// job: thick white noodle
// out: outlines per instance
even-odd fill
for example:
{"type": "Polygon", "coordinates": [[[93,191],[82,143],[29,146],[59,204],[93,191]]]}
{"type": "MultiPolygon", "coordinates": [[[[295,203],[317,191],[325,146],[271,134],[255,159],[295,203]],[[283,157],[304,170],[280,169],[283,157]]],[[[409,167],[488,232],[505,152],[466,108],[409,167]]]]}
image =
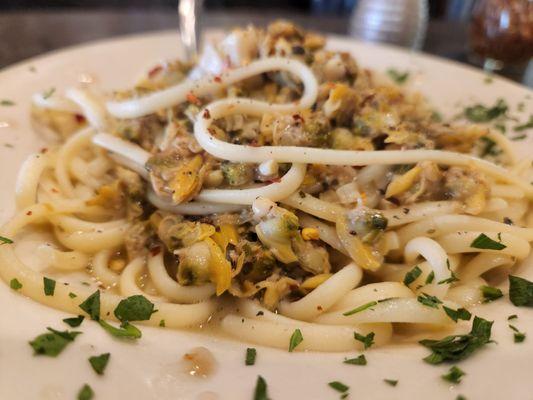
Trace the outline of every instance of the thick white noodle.
{"type": "Polygon", "coordinates": [[[490,188],[491,192],[491,196],[495,197],[499,197],[516,199],[520,199],[524,198],[524,191],[518,187],[514,185],[498,184],[492,184],[490,188]]]}
{"type": "Polygon", "coordinates": [[[290,302],[284,301],[280,303],[278,309],[282,314],[295,319],[309,321],[326,311],[333,305],[342,298],[352,289],[360,283],[363,274],[361,268],[352,263],[350,263],[332,276],[308,294],[298,301],[290,302]]]}
{"type": "Polygon", "coordinates": [[[503,254],[513,256],[520,260],[526,259],[530,251],[530,245],[528,241],[516,235],[504,232],[500,233],[475,231],[469,231],[467,232],[461,232],[453,233],[442,236],[436,239],[445,251],[452,254],[457,253],[487,252],[493,254],[503,254]],[[471,246],[472,242],[483,233],[494,241],[503,243],[506,247],[500,250],[496,249],[485,249],[475,248],[471,246]]]}
{"type": "Polygon", "coordinates": [[[197,303],[211,297],[215,292],[214,284],[206,284],[202,286],[183,286],[174,280],[169,276],[164,264],[162,252],[160,254],[153,256],[150,255],[148,259],[148,270],[153,284],[159,293],[172,300],[181,303],[197,303]]]}
{"type": "Polygon", "coordinates": [[[109,263],[112,253],[112,249],[106,249],[98,252],[94,257],[92,261],[92,273],[95,278],[109,288],[116,286],[119,283],[120,275],[113,271],[109,269],[109,263]]]}
{"type": "Polygon", "coordinates": [[[522,228],[487,219],[464,215],[445,215],[443,216],[430,217],[415,223],[405,226],[397,231],[401,242],[402,246],[410,240],[418,236],[436,237],[451,233],[468,230],[469,231],[498,232],[506,232],[520,237],[528,241],[533,241],[533,228],[522,228]]]}
{"type": "Polygon", "coordinates": [[[219,213],[227,213],[238,212],[243,209],[242,205],[211,203],[193,201],[180,204],[173,204],[169,201],[161,198],[151,190],[148,190],[147,197],[150,203],[160,209],[180,215],[207,215],[219,213]]]}
{"type": "Polygon", "coordinates": [[[310,216],[304,213],[298,213],[299,222],[302,227],[307,228],[315,228],[319,231],[319,235],[320,239],[338,251],[348,256],[349,255],[345,248],[338,237],[335,227],[328,224],[310,216]]]}
{"type": "Polygon", "coordinates": [[[492,269],[502,266],[511,266],[514,262],[512,257],[506,255],[489,253],[481,253],[472,258],[466,265],[462,266],[458,272],[458,275],[461,281],[468,282],[479,277],[486,272],[492,269]]]}
{"type": "Polygon", "coordinates": [[[50,166],[50,157],[46,154],[32,154],[25,160],[20,169],[17,176],[15,191],[16,201],[18,209],[25,208],[34,204],[37,200],[37,191],[41,176],[45,169],[50,166]]]}
{"type": "MultiPolygon", "coordinates": [[[[107,108],[109,113],[118,118],[137,118],[186,101],[188,94],[193,94],[198,97],[215,93],[228,86],[259,74],[272,71],[287,71],[297,76],[304,83],[304,93],[299,102],[300,109],[311,107],[317,97],[318,85],[313,72],[304,64],[296,60],[278,57],[272,57],[254,61],[246,66],[226,71],[216,77],[205,78],[195,81],[185,81],[175,86],[138,98],[120,102],[107,102],[107,108]]],[[[276,105],[271,105],[269,112],[277,112],[276,105]]]]}
{"type": "Polygon", "coordinates": [[[438,283],[451,277],[451,272],[448,268],[449,261],[446,252],[440,244],[434,240],[424,237],[418,237],[409,241],[406,245],[404,251],[404,258],[407,263],[411,263],[415,261],[420,254],[430,265],[434,273],[434,283],[430,284],[432,292],[440,298],[444,298],[449,287],[449,283],[438,283]]]}
{"type": "Polygon", "coordinates": [[[469,307],[477,304],[481,304],[484,299],[481,291],[479,287],[488,283],[482,279],[478,277],[466,282],[467,283],[462,284],[450,289],[447,295],[447,299],[460,305],[463,307],[469,307]]]}
{"type": "Polygon", "coordinates": [[[145,261],[143,257],[138,257],[133,260],[125,267],[120,276],[119,285],[120,292],[123,296],[127,297],[135,295],[142,295],[148,299],[153,302],[161,302],[167,300],[162,297],[150,295],[145,292],[138,286],[137,281],[139,277],[143,271],[145,266],[145,261]]]}
{"type": "MultiPolygon", "coordinates": [[[[435,308],[424,305],[415,298],[396,298],[380,302],[373,306],[364,310],[351,315],[343,315],[343,312],[334,312],[323,314],[314,321],[321,324],[348,325],[362,323],[374,323],[378,322],[405,323],[442,324],[449,324],[453,322],[446,314],[442,308],[435,308]]],[[[444,300],[443,304],[450,308],[457,309],[457,304],[444,300]]]]}
{"type": "Polygon", "coordinates": [[[60,111],[74,113],[80,113],[82,112],[80,108],[77,104],[70,100],[64,97],[54,94],[46,97],[44,93],[35,93],[32,97],[32,101],[34,105],[41,108],[60,111]]]}
{"type": "Polygon", "coordinates": [[[75,88],[70,88],[66,90],[66,97],[78,105],[81,109],[90,126],[99,131],[106,129],[108,124],[107,117],[107,113],[102,103],[100,103],[94,94],[92,94],[87,90],[75,88]]]}
{"type": "Polygon", "coordinates": [[[144,166],[150,157],[150,154],[139,146],[115,136],[105,133],[99,133],[94,135],[92,139],[93,143],[113,153],[118,156],[117,162],[135,171],[145,178],[148,178],[148,172],[144,166]]]}

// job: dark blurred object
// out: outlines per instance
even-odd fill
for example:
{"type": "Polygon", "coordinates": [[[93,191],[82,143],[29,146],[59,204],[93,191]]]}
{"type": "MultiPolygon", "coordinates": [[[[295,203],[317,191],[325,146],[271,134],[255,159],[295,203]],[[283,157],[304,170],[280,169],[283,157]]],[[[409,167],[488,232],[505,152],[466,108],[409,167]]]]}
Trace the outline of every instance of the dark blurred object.
{"type": "Polygon", "coordinates": [[[478,0],[475,4],[472,15],[469,31],[470,44],[473,51],[482,58],[510,64],[521,64],[529,60],[533,55],[533,2],[528,0],[478,0]]]}
{"type": "Polygon", "coordinates": [[[529,61],[533,54],[533,2],[528,0],[476,0],[472,13],[469,29],[469,42],[471,53],[469,53],[469,61],[482,67],[489,72],[496,72],[514,79],[519,79],[524,75],[529,61]]]}

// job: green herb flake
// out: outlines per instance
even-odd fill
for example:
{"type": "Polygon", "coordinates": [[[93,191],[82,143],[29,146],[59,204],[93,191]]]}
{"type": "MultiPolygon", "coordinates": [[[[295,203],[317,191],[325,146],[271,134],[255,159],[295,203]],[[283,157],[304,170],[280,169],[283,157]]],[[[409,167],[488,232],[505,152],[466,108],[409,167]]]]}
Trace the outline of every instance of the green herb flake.
{"type": "Polygon", "coordinates": [[[493,77],[490,75],[486,75],[484,78],[484,82],[485,84],[489,84],[493,83],[493,77]]]}
{"type": "Polygon", "coordinates": [[[509,296],[512,303],[516,306],[524,306],[533,307],[533,282],[527,280],[516,276],[509,275],[509,281],[510,285],[509,292],[509,296]]]}
{"type": "Polygon", "coordinates": [[[519,317],[515,314],[508,316],[507,320],[509,321],[512,320],[516,319],[519,317]]]}
{"type": "Polygon", "coordinates": [[[467,400],[466,397],[462,395],[458,395],[455,400],[467,400]]]}
{"type": "Polygon", "coordinates": [[[378,302],[376,301],[371,301],[371,302],[364,304],[356,308],[351,310],[344,313],[342,314],[345,316],[349,316],[360,312],[370,308],[378,304],[378,302]]]}
{"type": "Polygon", "coordinates": [[[387,379],[383,379],[384,382],[393,387],[397,386],[398,382],[398,380],[387,379]]]}
{"type": "Polygon", "coordinates": [[[406,274],[404,278],[403,283],[407,286],[408,286],[412,283],[422,274],[422,270],[417,266],[416,266],[408,272],[406,274]]]}
{"type": "Polygon", "coordinates": [[[154,304],[149,301],[142,295],[134,295],[122,300],[114,310],[114,314],[121,322],[132,321],[140,321],[149,320],[151,316],[154,312],[154,304]]]}
{"type": "Polygon", "coordinates": [[[426,279],[425,282],[426,285],[430,284],[434,281],[435,275],[434,271],[431,271],[430,274],[429,273],[426,279]]]}
{"type": "Polygon", "coordinates": [[[453,309],[445,306],[443,306],[443,308],[446,314],[455,322],[456,322],[460,319],[461,320],[470,320],[471,316],[470,312],[464,308],[460,308],[456,310],[453,309]]]}
{"type": "Polygon", "coordinates": [[[476,316],[475,316],[470,333],[462,335],[451,335],[439,340],[423,340],[418,342],[433,352],[423,360],[431,364],[439,364],[445,361],[457,361],[466,358],[480,348],[490,342],[490,338],[493,321],[488,321],[476,316]]]}
{"type": "Polygon", "coordinates": [[[5,99],[1,100],[0,101],[0,106],[13,106],[16,104],[13,101],[5,99]]]}
{"type": "Polygon", "coordinates": [[[417,300],[424,305],[430,307],[438,309],[439,304],[442,304],[442,301],[435,296],[432,296],[426,293],[423,293],[417,297],[417,300]]]}
{"type": "Polygon", "coordinates": [[[137,339],[141,338],[142,334],[140,330],[133,325],[132,325],[127,322],[121,324],[119,328],[113,326],[103,320],[98,321],[101,326],[105,330],[113,336],[120,338],[133,339],[137,339]]]}
{"type": "Polygon", "coordinates": [[[78,306],[89,315],[92,320],[98,321],[100,318],[100,291],[98,290],[92,294],[83,302],[78,306]]]}
{"type": "Polygon", "coordinates": [[[89,362],[95,372],[99,375],[103,375],[104,371],[107,366],[110,357],[110,353],[104,353],[98,356],[93,356],[88,359],[89,362]]]}
{"type": "Polygon", "coordinates": [[[461,381],[461,379],[465,374],[466,373],[459,368],[455,366],[454,366],[449,369],[448,373],[441,376],[442,378],[443,379],[451,383],[459,384],[461,381]]]}
{"type": "Polygon", "coordinates": [[[493,140],[487,137],[481,137],[480,140],[484,145],[482,151],[481,149],[480,157],[483,158],[489,155],[492,156],[496,156],[500,154],[501,152],[498,147],[496,142],[493,140]]]}
{"type": "Polygon", "coordinates": [[[254,394],[254,400],[269,400],[267,392],[267,384],[263,377],[259,375],[257,378],[254,394]]]}
{"type": "Polygon", "coordinates": [[[529,120],[525,123],[514,127],[513,130],[518,132],[533,128],[533,115],[530,115],[529,120]]]}
{"type": "Polygon", "coordinates": [[[514,342],[517,343],[523,343],[526,338],[526,334],[522,332],[521,332],[514,326],[509,324],[509,328],[513,330],[514,332],[514,342]]]}
{"type": "Polygon", "coordinates": [[[247,366],[251,366],[255,364],[255,363],[257,352],[255,348],[248,348],[246,349],[245,364],[247,366]]]}
{"type": "Polygon", "coordinates": [[[301,332],[300,329],[296,329],[291,336],[289,344],[289,348],[288,351],[291,352],[304,340],[301,332]]]}
{"type": "Polygon", "coordinates": [[[17,280],[19,279],[14,278],[10,280],[10,288],[14,290],[18,290],[22,288],[24,286],[17,280]]]}
{"type": "Polygon", "coordinates": [[[506,248],[507,246],[501,243],[497,242],[493,240],[483,233],[482,233],[475,239],[474,239],[470,245],[470,247],[480,249],[501,250],[506,248]]]}
{"type": "Polygon", "coordinates": [[[68,344],[74,340],[77,335],[81,334],[81,332],[71,331],[73,332],[65,331],[58,331],[51,328],[47,328],[50,332],[38,336],[33,340],[29,342],[30,346],[34,349],[34,355],[43,355],[51,357],[55,357],[61,353],[68,344]]]}
{"type": "Polygon", "coordinates": [[[393,68],[391,68],[387,70],[388,77],[389,76],[396,84],[401,85],[405,83],[409,77],[410,73],[407,71],[401,72],[393,68]]]}
{"type": "Polygon", "coordinates": [[[63,319],[63,323],[64,322],[71,327],[76,327],[80,326],[83,321],[85,317],[80,315],[78,317],[74,317],[63,319]]]}
{"type": "Polygon", "coordinates": [[[348,391],[350,387],[338,381],[332,381],[327,384],[333,389],[339,392],[344,393],[348,391]]]}
{"type": "Polygon", "coordinates": [[[71,291],[68,295],[71,299],[75,298],[78,296],[74,293],[72,292],[71,291]]]}
{"type": "Polygon", "coordinates": [[[10,244],[14,243],[13,240],[9,239],[9,238],[2,236],[0,236],[0,242],[1,242],[0,244],[10,244]]]}
{"type": "Polygon", "coordinates": [[[494,106],[490,107],[485,106],[480,104],[474,105],[470,107],[465,108],[464,115],[469,121],[474,122],[488,122],[500,116],[505,115],[508,109],[506,102],[502,99],[498,99],[494,106]]]}
{"type": "Polygon", "coordinates": [[[44,291],[45,295],[48,296],[53,296],[55,291],[56,281],[52,279],[45,277],[43,277],[44,291]]]}
{"type": "Polygon", "coordinates": [[[345,364],[355,365],[359,365],[362,366],[367,365],[367,361],[365,355],[363,354],[357,357],[349,359],[346,359],[342,362],[345,364]]]}
{"type": "Polygon", "coordinates": [[[374,332],[371,332],[367,335],[362,335],[356,332],[354,332],[354,339],[355,339],[363,343],[364,349],[365,350],[369,348],[374,344],[374,340],[375,334],[374,332]]]}
{"type": "Polygon", "coordinates": [[[486,285],[481,285],[479,289],[481,290],[483,298],[484,298],[483,302],[485,303],[493,301],[504,296],[501,290],[495,287],[488,286],[486,285]]]}
{"type": "Polygon", "coordinates": [[[56,89],[53,87],[43,93],[43,99],[47,99],[49,98],[55,93],[56,89]]]}
{"type": "Polygon", "coordinates": [[[88,384],[84,384],[84,385],[80,390],[78,393],[77,398],[77,400],[89,400],[93,399],[94,395],[94,391],[92,389],[88,384]]]}
{"type": "Polygon", "coordinates": [[[162,327],[166,327],[166,324],[164,319],[161,319],[159,323],[159,326],[162,327]]]}

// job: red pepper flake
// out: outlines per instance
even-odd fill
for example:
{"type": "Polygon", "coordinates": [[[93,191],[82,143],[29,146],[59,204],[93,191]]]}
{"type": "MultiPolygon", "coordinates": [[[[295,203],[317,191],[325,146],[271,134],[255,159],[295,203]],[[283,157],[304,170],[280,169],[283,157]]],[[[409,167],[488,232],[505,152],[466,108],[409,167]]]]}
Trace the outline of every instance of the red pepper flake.
{"type": "Polygon", "coordinates": [[[59,190],[55,188],[52,188],[51,191],[55,193],[59,193],[59,190]]]}
{"type": "Polygon", "coordinates": [[[154,67],[149,71],[148,76],[149,78],[153,78],[156,74],[163,70],[163,67],[160,65],[158,65],[154,67]]]}
{"type": "Polygon", "coordinates": [[[154,257],[158,255],[161,251],[161,247],[159,246],[157,246],[150,249],[150,254],[154,257]]]}
{"type": "Polygon", "coordinates": [[[48,150],[45,146],[44,148],[41,148],[40,152],[41,154],[45,154],[48,150]]]}
{"type": "Polygon", "coordinates": [[[279,178],[274,178],[269,180],[268,182],[271,183],[279,183],[281,180],[281,178],[277,177],[279,178]]]}
{"type": "Polygon", "coordinates": [[[202,104],[199,98],[196,96],[191,92],[189,92],[188,94],[187,92],[186,98],[188,102],[199,106],[202,104]]]}
{"type": "Polygon", "coordinates": [[[86,120],[84,116],[80,114],[75,114],[75,118],[77,122],[78,123],[80,124],[85,122],[86,120]]]}
{"type": "Polygon", "coordinates": [[[28,211],[26,214],[27,216],[31,216],[32,215],[32,211],[28,211]]]}
{"type": "Polygon", "coordinates": [[[295,114],[292,116],[295,121],[301,121],[302,123],[304,122],[304,118],[299,114],[295,114]]]}
{"type": "Polygon", "coordinates": [[[221,77],[217,75],[217,76],[214,77],[214,81],[218,83],[221,83],[222,81],[221,77]]]}
{"type": "Polygon", "coordinates": [[[212,118],[211,117],[210,113],[208,109],[205,109],[203,114],[203,118],[206,119],[212,118]]]}

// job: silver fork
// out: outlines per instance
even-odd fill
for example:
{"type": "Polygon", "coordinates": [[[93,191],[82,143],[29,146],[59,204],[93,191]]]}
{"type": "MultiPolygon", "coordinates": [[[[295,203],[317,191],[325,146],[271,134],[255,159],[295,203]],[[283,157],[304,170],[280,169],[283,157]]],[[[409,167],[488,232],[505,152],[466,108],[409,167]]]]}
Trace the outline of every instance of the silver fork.
{"type": "Polygon", "coordinates": [[[203,0],[180,0],[178,6],[180,29],[181,42],[183,44],[185,56],[185,60],[191,62],[195,62],[198,52],[198,48],[200,31],[199,26],[199,21],[202,9],[203,0]]]}

